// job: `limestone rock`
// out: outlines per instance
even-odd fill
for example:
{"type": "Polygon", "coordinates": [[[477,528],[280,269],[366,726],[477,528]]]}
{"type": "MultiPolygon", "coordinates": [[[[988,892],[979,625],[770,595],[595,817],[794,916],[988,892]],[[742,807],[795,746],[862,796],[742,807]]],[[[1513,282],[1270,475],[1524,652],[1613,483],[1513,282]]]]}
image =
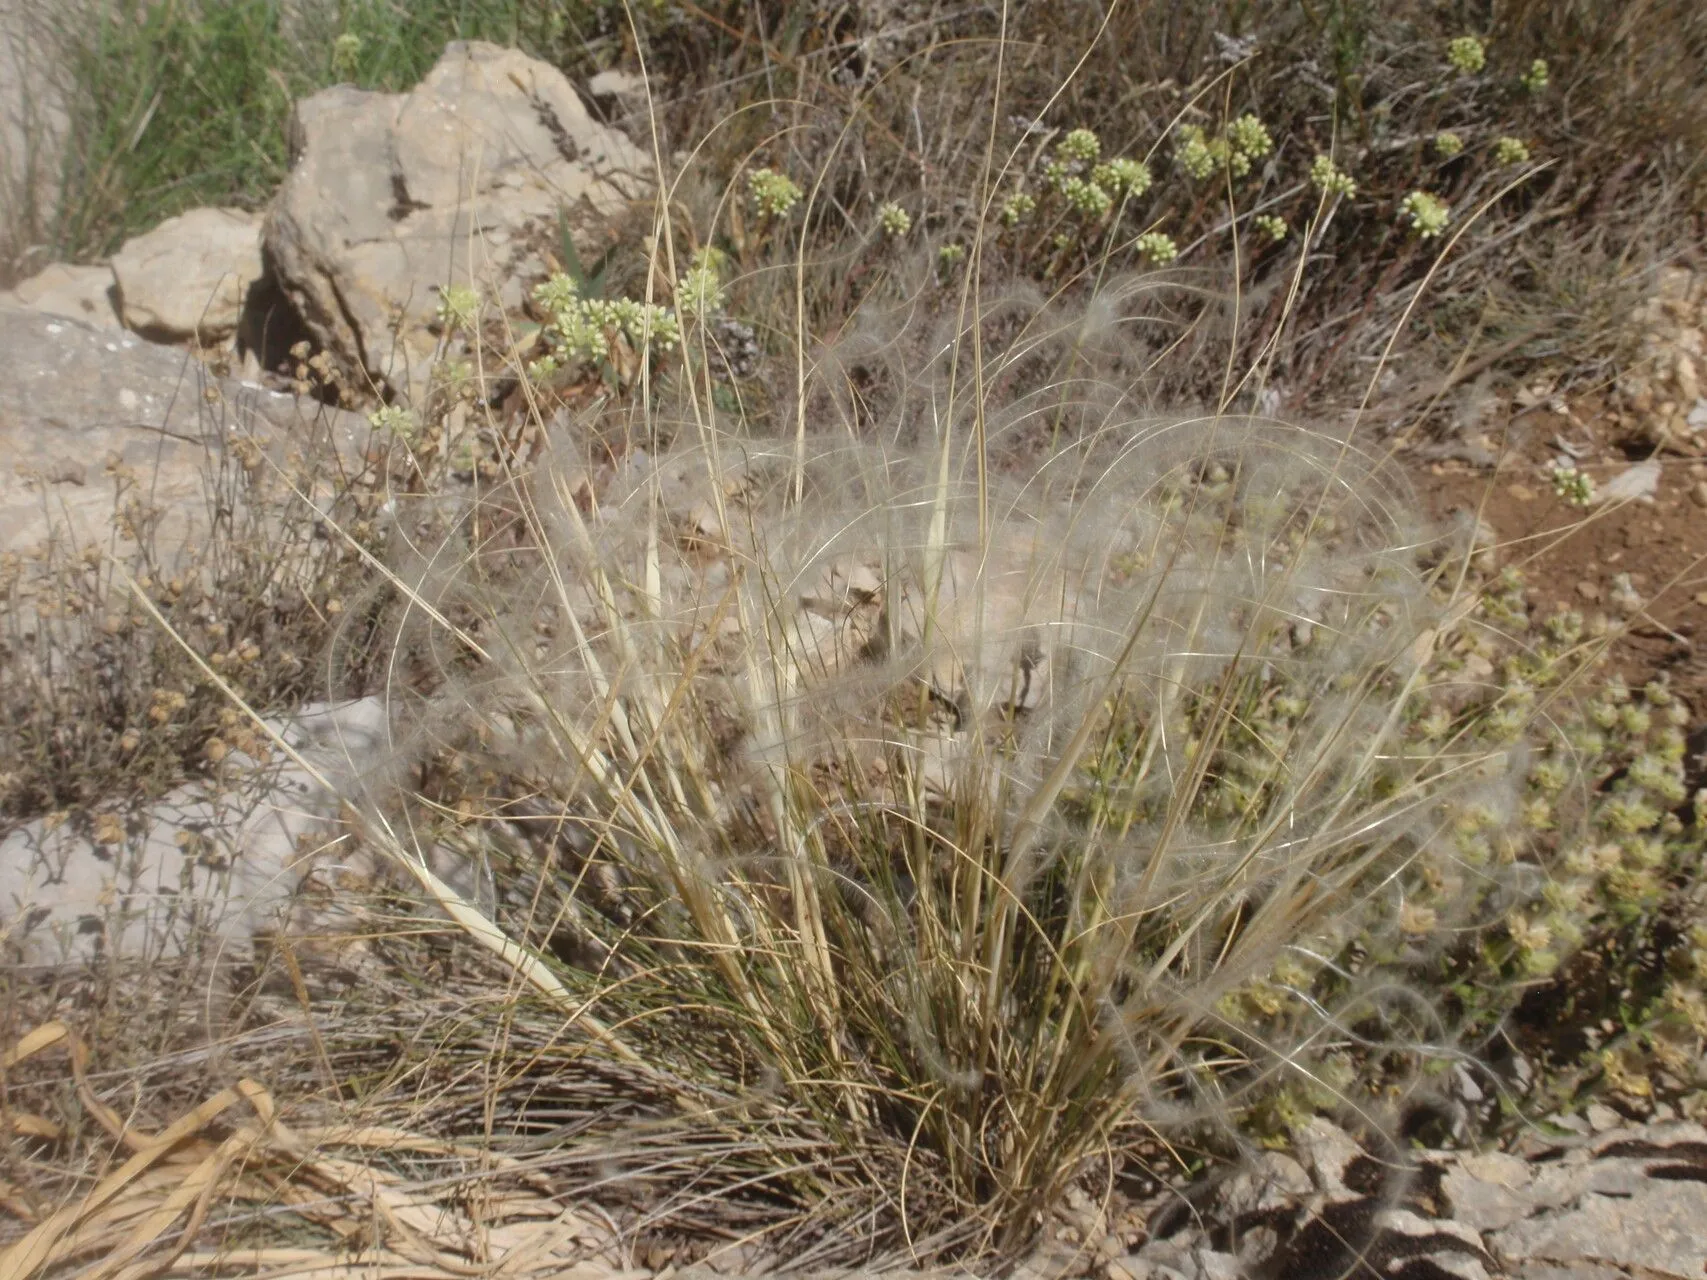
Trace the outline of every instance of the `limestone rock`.
{"type": "MultiPolygon", "coordinates": [[[[281,759],[276,766],[241,769],[228,783],[206,782],[185,785],[143,810],[100,809],[78,822],[35,819],[0,839],[0,959],[29,966],[53,966],[108,954],[140,959],[186,954],[207,943],[242,945],[274,925],[316,857],[338,847],[335,837],[310,838],[325,828],[339,801],[308,768],[281,759]]],[[[369,759],[385,744],[385,708],[374,698],[356,702],[308,707],[275,727],[334,788],[350,781],[354,761],[369,759]]]]}
{"type": "Polygon", "coordinates": [[[359,460],[369,432],[361,417],[247,384],[214,378],[193,356],[120,332],[103,332],[35,311],[0,305],[0,494],[0,552],[22,550],[55,535],[75,543],[109,542],[115,503],[114,482],[102,472],[109,456],[131,467],[148,482],[151,501],[165,512],[155,545],[168,566],[207,516],[203,469],[243,436],[283,452],[308,445],[316,432],[326,433],[344,457],[359,460]]]}
{"type": "Polygon", "coordinates": [[[233,208],[199,208],[169,219],[148,232],[127,241],[113,258],[112,271],[117,283],[120,312],[125,326],[152,339],[169,342],[195,340],[206,347],[218,344],[236,331],[248,289],[262,276],[259,216],[233,208]]]}
{"type": "Polygon", "coordinates": [[[1699,1279],[1707,1270],[1707,1132],[1697,1125],[1654,1125],[1642,1131],[1619,1130],[1597,1136],[1590,1147],[1569,1154],[1577,1158],[1543,1166],[1536,1183],[1556,1182],[1537,1197],[1546,1207],[1490,1236],[1493,1251],[1514,1263],[1539,1263],[1561,1268],[1616,1268],[1621,1274],[1699,1279]]]}
{"type": "Polygon", "coordinates": [[[1310,1177],[1290,1161],[1275,1167],[1272,1154],[1204,1192],[1190,1189],[1161,1198],[1149,1220],[1151,1238],[1134,1254],[1118,1261],[1122,1276],[1206,1279],[1207,1247],[1234,1247],[1247,1275],[1452,1276],[1467,1280],[1605,1280],[1633,1276],[1666,1280],[1707,1276],[1707,1130],[1696,1124],[1659,1124],[1582,1134],[1519,1155],[1505,1152],[1407,1151],[1379,1142],[1367,1150],[1336,1125],[1317,1117],[1294,1137],[1310,1177]]]}
{"type": "Polygon", "coordinates": [[[0,295],[0,303],[35,310],[49,315],[78,320],[95,328],[117,329],[122,327],[116,307],[114,275],[109,267],[55,263],[0,295]]]}
{"type": "Polygon", "coordinates": [[[545,274],[540,248],[556,240],[559,214],[609,216],[646,189],[651,164],[626,137],[594,121],[563,74],[516,51],[480,42],[453,42],[422,82],[406,94],[388,95],[338,85],[298,103],[292,124],[292,169],[267,221],[265,246],[280,283],[320,342],[349,366],[407,398],[420,395],[439,339],[434,330],[440,288],[473,284],[511,309],[520,305],[526,283],[545,274]]]}

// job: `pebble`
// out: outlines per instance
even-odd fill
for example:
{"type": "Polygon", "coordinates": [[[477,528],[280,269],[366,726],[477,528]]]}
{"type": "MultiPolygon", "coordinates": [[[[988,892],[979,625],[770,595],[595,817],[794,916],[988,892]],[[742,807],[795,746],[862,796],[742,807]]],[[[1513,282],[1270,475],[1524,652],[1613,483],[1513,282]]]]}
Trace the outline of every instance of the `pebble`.
{"type": "Polygon", "coordinates": [[[1596,583],[1586,579],[1578,581],[1575,585],[1575,591],[1582,598],[1589,601],[1599,601],[1603,595],[1602,588],[1596,583]]]}
{"type": "Polygon", "coordinates": [[[1707,507],[1707,480],[1700,480],[1690,489],[1690,497],[1698,506],[1707,507]]]}
{"type": "Polygon", "coordinates": [[[1699,397],[1700,387],[1696,367],[1691,357],[1683,351],[1678,351],[1674,366],[1674,380],[1681,398],[1685,404],[1691,404],[1699,397]]]}
{"type": "Polygon", "coordinates": [[[1617,1112],[1601,1103],[1596,1102],[1589,1105],[1585,1110],[1584,1116],[1595,1133],[1606,1132],[1619,1127],[1625,1123],[1623,1117],[1617,1112]]]}

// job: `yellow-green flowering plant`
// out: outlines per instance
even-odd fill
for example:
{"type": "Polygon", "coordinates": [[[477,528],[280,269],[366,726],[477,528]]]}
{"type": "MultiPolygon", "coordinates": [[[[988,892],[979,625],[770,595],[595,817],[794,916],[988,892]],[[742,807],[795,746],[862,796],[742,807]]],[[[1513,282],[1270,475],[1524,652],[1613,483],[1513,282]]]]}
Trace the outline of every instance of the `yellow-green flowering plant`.
{"type": "Polygon", "coordinates": [[[1446,57],[1448,64],[1460,74],[1468,75],[1478,73],[1484,68],[1486,61],[1486,51],[1482,41],[1473,35],[1464,35],[1453,39],[1448,43],[1446,57]]]}

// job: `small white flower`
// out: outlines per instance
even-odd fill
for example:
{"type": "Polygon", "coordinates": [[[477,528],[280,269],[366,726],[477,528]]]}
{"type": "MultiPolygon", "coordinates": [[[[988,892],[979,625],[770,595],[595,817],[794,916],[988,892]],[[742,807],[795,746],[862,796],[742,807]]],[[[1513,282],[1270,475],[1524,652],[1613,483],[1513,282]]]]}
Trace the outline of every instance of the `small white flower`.
{"type": "Polygon", "coordinates": [[[1147,166],[1141,162],[1120,158],[1096,166],[1092,173],[1092,181],[1097,185],[1113,193],[1133,198],[1143,194],[1152,185],[1152,176],[1147,166]]]}
{"type": "Polygon", "coordinates": [[[1567,504],[1578,507],[1587,507],[1593,501],[1594,489],[1592,478],[1584,472],[1578,470],[1574,460],[1559,458],[1551,465],[1553,489],[1556,495],[1567,504]]]}
{"type": "Polygon", "coordinates": [[[1036,199],[1023,191],[1012,195],[1005,201],[1000,216],[1003,223],[1010,227],[1016,226],[1021,222],[1027,220],[1036,210],[1036,199]]]}

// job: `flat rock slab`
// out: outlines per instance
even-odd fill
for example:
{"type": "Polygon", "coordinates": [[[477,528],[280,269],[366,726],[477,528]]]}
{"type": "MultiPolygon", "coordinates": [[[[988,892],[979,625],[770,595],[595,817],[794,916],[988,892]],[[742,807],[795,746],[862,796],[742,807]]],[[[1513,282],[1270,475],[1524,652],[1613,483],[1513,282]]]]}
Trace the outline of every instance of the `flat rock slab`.
{"type": "Polygon", "coordinates": [[[0,295],[0,304],[28,308],[54,316],[77,320],[96,329],[122,329],[116,302],[116,285],[111,267],[54,263],[0,295]]]}
{"type": "Polygon", "coordinates": [[[169,560],[205,523],[205,470],[242,438],[281,454],[322,441],[354,465],[361,457],[370,433],[365,418],[315,402],[214,376],[193,357],[122,332],[101,331],[27,308],[0,305],[0,552],[27,550],[53,535],[76,544],[110,542],[115,508],[115,486],[105,470],[110,458],[129,466],[148,485],[147,499],[164,510],[157,544],[169,560]]]}
{"type": "Polygon", "coordinates": [[[1507,1152],[1366,1150],[1346,1132],[1319,1117],[1295,1138],[1309,1177],[1260,1178],[1261,1166],[1228,1178],[1199,1199],[1165,1199],[1150,1219],[1151,1240],[1116,1264],[1121,1280],[1222,1280],[1245,1275],[1322,1280],[1343,1276],[1395,1275],[1466,1280],[1631,1280],[1696,1280],[1707,1275],[1707,1128],[1688,1122],[1614,1128],[1544,1147],[1528,1158],[1507,1152]]]}
{"type": "Polygon", "coordinates": [[[0,962],[37,968],[84,962],[103,955],[140,961],[195,953],[210,944],[242,953],[256,935],[277,927],[304,878],[318,863],[339,855],[348,839],[332,822],[343,790],[387,745],[385,708],[375,698],[309,706],[273,726],[298,753],[301,763],[280,757],[270,767],[236,758],[223,779],[189,783],[145,808],[103,807],[72,818],[39,819],[17,826],[0,840],[0,962]]]}

